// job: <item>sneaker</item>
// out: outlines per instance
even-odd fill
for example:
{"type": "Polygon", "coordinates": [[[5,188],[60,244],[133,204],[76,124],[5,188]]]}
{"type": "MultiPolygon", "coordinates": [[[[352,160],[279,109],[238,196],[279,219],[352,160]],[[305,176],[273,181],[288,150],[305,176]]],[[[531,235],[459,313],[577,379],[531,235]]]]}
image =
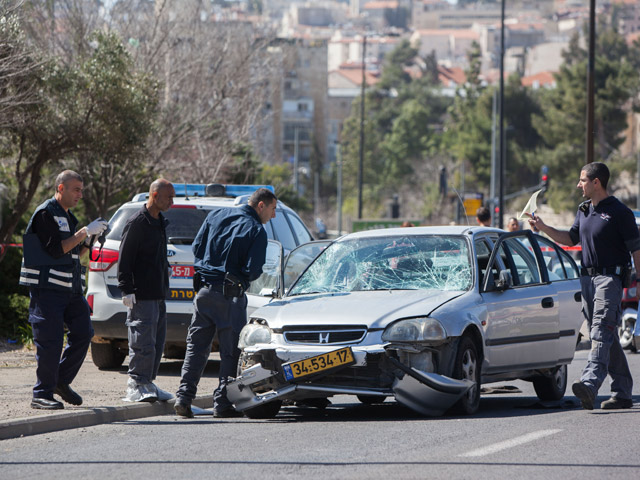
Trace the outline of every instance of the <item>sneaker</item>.
{"type": "Polygon", "coordinates": [[[165,402],[174,398],[173,394],[160,388],[156,385],[152,383],[156,390],[156,393],[158,401],[160,401],[165,402]]]}
{"type": "Polygon", "coordinates": [[[589,387],[580,381],[575,381],[572,385],[572,390],[574,394],[581,402],[582,407],[587,410],[593,410],[593,403],[595,398],[595,394],[591,390],[589,387]]]}
{"type": "Polygon", "coordinates": [[[177,400],[174,405],[175,414],[186,418],[192,418],[195,416],[194,415],[189,404],[183,403],[179,400],[177,400]]]}
{"type": "Polygon", "coordinates": [[[143,384],[139,384],[133,379],[129,377],[127,385],[126,395],[123,399],[124,401],[133,402],[145,402],[152,403],[158,400],[158,397],[155,385],[151,382],[143,384]]]}
{"type": "Polygon", "coordinates": [[[601,403],[601,409],[628,409],[633,407],[633,399],[626,399],[620,398],[616,396],[612,396],[611,398],[601,403]]]}

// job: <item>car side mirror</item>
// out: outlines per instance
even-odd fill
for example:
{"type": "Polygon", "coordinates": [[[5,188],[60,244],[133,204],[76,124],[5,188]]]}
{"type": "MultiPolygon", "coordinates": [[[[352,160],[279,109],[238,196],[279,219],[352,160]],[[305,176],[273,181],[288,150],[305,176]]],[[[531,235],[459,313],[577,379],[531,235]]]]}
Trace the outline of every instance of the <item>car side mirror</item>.
{"type": "Polygon", "coordinates": [[[508,270],[501,270],[499,274],[499,278],[496,280],[495,284],[496,290],[503,291],[513,286],[513,282],[511,272],[508,270]]]}

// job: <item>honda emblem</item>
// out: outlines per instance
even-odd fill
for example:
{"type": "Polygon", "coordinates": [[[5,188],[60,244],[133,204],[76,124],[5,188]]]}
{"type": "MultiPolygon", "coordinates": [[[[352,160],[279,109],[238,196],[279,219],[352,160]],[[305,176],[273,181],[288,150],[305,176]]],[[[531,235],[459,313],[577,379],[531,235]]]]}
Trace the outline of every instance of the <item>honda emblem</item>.
{"type": "Polygon", "coordinates": [[[319,343],[323,344],[324,343],[329,343],[329,333],[327,332],[326,334],[320,333],[319,336],[319,343]]]}

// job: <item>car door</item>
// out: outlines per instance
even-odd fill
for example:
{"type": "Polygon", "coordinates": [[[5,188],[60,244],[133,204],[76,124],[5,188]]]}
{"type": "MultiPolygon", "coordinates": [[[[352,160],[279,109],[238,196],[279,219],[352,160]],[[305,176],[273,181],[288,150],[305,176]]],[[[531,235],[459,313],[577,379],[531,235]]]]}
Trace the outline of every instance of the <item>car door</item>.
{"type": "Polygon", "coordinates": [[[579,331],[583,321],[581,313],[581,289],[579,277],[579,270],[573,258],[553,242],[538,235],[534,235],[535,240],[539,244],[549,278],[557,290],[559,305],[559,363],[569,363],[573,357],[579,331]]]}
{"type": "Polygon", "coordinates": [[[487,313],[485,325],[485,366],[484,370],[488,374],[517,369],[530,369],[556,365],[558,358],[559,319],[558,295],[555,285],[548,281],[547,269],[542,266],[542,258],[539,248],[530,231],[519,231],[501,235],[492,250],[481,288],[481,294],[487,313]]]}
{"type": "Polygon", "coordinates": [[[270,301],[278,290],[282,269],[284,253],[282,245],[278,241],[272,240],[268,240],[265,263],[263,267],[263,272],[259,278],[252,282],[247,292],[247,314],[249,318],[255,310],[261,307],[270,301]]]}
{"type": "Polygon", "coordinates": [[[306,243],[299,246],[289,253],[285,261],[283,272],[283,286],[285,293],[290,288],[297,279],[325,248],[333,242],[333,240],[319,240],[306,243]]]}

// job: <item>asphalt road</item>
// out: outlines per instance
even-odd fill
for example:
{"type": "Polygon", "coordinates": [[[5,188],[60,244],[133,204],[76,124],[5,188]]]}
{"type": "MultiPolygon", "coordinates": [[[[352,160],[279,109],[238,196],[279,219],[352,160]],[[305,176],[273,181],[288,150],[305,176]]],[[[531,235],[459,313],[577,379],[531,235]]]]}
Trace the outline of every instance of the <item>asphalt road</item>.
{"type": "MultiPolygon", "coordinates": [[[[362,406],[352,396],[335,397],[331,406],[324,411],[287,407],[274,420],[224,419],[200,416],[188,421],[170,415],[0,441],[0,478],[14,479],[39,477],[58,478],[160,479],[165,478],[359,478],[512,479],[526,478],[563,479],[640,478],[640,395],[635,394],[635,408],[620,411],[582,410],[569,390],[563,401],[553,405],[541,405],[527,382],[509,382],[503,385],[520,388],[523,392],[483,394],[480,413],[471,417],[423,418],[391,401],[375,406],[362,406]]],[[[578,376],[588,352],[580,350],[568,371],[571,381],[578,376]]],[[[627,354],[636,382],[636,392],[640,392],[640,354],[627,354]]],[[[601,389],[599,402],[609,397],[608,384],[601,389]]]]}

